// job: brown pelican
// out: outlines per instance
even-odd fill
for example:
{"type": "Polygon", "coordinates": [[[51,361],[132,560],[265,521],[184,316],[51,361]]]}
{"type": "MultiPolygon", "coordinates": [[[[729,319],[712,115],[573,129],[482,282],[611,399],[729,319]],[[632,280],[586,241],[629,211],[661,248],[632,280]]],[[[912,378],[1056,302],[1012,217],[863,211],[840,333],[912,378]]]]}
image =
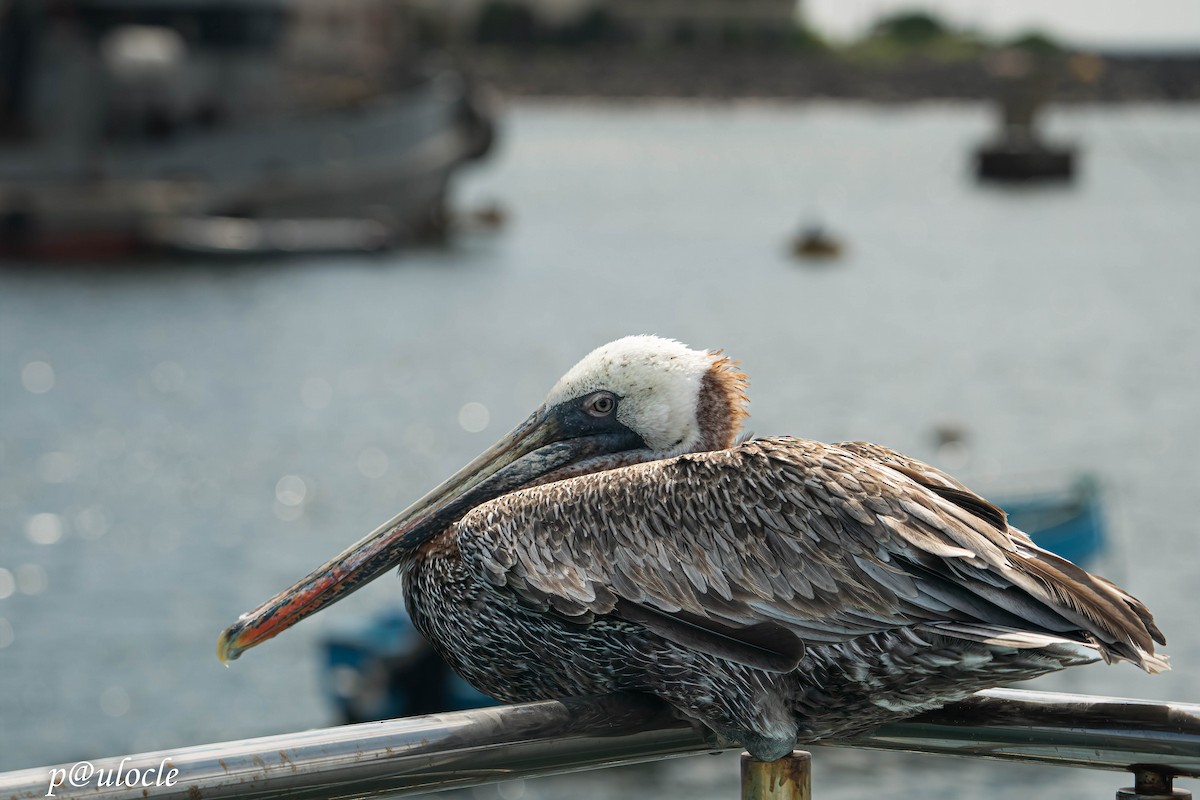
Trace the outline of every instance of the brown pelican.
{"type": "Polygon", "coordinates": [[[1153,645],[1165,642],[1144,605],[1120,588],[1036,546],[1025,534],[1006,525],[1005,513],[934,467],[871,443],[830,444],[788,437],[737,440],[746,404],[746,379],[726,357],[655,337],[637,336],[607,344],[585,357],[553,387],[544,403],[510,434],[397,517],[224,631],[217,652],[226,662],[395,566],[400,568],[408,610],[417,626],[461,676],[496,698],[511,702],[620,691],[652,693],[767,760],[783,756],[798,742],[848,735],[997,686],[1099,658],[1128,661],[1153,674],[1168,667],[1153,645]]]}

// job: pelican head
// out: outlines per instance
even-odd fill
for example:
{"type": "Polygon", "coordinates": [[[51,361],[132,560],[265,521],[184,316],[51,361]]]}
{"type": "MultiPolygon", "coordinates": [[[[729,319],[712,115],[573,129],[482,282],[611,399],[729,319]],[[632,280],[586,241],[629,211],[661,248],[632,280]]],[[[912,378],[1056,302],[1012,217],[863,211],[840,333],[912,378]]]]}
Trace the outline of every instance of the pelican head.
{"type": "Polygon", "coordinates": [[[629,336],[595,349],[564,375],[551,390],[545,401],[519,426],[416,503],[305,578],[240,619],[221,634],[217,655],[226,663],[414,556],[418,548],[481,504],[519,488],[686,453],[726,448],[733,444],[746,413],[745,378],[730,360],[717,352],[693,350],[676,341],[652,336],[629,336]]]}
{"type": "Polygon", "coordinates": [[[724,448],[732,444],[746,413],[745,376],[735,370],[733,364],[718,352],[693,350],[678,342],[653,336],[629,336],[595,349],[571,369],[554,385],[542,407],[563,408],[582,401],[585,407],[602,397],[610,397],[616,421],[639,437],[652,458],[659,459],[683,453],[724,448]]]}

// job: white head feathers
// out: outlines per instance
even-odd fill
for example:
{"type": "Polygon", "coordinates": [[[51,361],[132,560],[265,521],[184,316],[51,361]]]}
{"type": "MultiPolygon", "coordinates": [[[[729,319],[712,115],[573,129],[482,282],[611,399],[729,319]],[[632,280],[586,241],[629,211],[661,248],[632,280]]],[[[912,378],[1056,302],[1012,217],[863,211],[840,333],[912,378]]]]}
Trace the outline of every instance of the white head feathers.
{"type": "Polygon", "coordinates": [[[625,337],[595,349],[567,372],[550,391],[545,404],[550,406],[600,390],[611,391],[620,398],[617,410],[617,419],[640,436],[652,451],[666,455],[696,450],[704,434],[698,419],[701,392],[707,373],[728,374],[744,381],[744,376],[724,369],[730,362],[718,354],[691,349],[677,341],[653,336],[642,335],[625,337]]]}

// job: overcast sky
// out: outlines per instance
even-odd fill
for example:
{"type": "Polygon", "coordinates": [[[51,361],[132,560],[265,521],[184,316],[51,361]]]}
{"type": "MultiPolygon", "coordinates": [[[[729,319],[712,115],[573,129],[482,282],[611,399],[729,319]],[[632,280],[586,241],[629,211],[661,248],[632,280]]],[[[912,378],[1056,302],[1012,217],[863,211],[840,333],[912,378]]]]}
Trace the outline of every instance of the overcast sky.
{"type": "Polygon", "coordinates": [[[1186,48],[1200,51],[1200,0],[804,0],[803,6],[811,23],[831,37],[848,37],[859,33],[874,19],[890,10],[925,8],[957,24],[977,27],[990,34],[1009,34],[1035,27],[1045,30],[1069,42],[1084,45],[1186,48]]]}

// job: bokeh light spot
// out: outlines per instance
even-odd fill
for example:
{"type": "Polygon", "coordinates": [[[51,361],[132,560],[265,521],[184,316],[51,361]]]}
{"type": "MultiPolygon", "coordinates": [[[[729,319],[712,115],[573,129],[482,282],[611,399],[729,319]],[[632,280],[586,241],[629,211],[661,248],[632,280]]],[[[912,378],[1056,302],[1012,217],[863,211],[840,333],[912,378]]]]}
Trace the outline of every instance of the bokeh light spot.
{"type": "Polygon", "coordinates": [[[276,485],[276,498],[281,505],[293,507],[301,505],[306,499],[308,492],[307,483],[298,475],[285,475],[279,479],[276,485]]]}
{"type": "Polygon", "coordinates": [[[465,431],[472,433],[477,433],[486,429],[490,421],[490,414],[486,406],[478,402],[469,402],[461,407],[458,416],[458,422],[465,431]]]}
{"type": "Polygon", "coordinates": [[[526,795],[526,786],[524,780],[519,779],[496,784],[496,788],[499,795],[502,800],[522,800],[526,795]]]}
{"type": "Polygon", "coordinates": [[[50,391],[55,386],[55,374],[51,364],[39,360],[26,363],[22,369],[21,376],[22,384],[27,391],[36,394],[42,394],[50,391]]]}
{"type": "Polygon", "coordinates": [[[48,545],[54,544],[62,538],[63,532],[62,519],[55,513],[39,513],[30,517],[26,525],[25,532],[28,539],[35,544],[48,545]]]}

